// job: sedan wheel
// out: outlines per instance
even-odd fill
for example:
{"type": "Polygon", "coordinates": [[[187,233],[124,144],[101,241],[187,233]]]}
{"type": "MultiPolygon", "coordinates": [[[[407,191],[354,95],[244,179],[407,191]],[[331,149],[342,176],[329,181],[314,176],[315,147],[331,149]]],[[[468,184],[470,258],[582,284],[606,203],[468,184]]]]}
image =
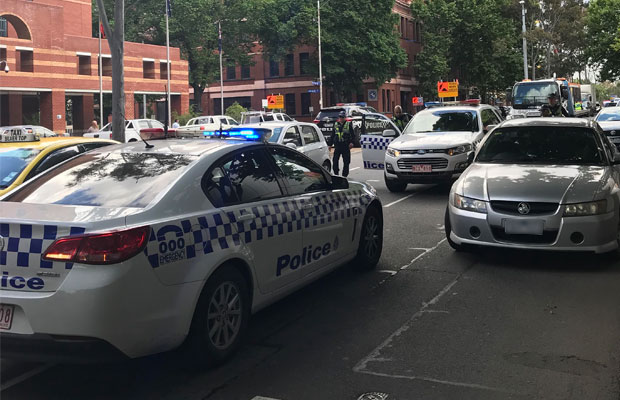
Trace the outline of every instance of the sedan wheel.
{"type": "Polygon", "coordinates": [[[207,319],[207,326],[210,342],[217,348],[221,350],[226,350],[233,344],[239,333],[241,325],[241,299],[238,287],[231,282],[227,281],[221,284],[214,292],[209,303],[207,319]]]}
{"type": "Polygon", "coordinates": [[[354,267],[359,270],[369,270],[374,268],[377,264],[381,256],[383,241],[383,219],[379,210],[374,207],[370,207],[367,211],[363,222],[357,256],[354,262],[354,267]]]}

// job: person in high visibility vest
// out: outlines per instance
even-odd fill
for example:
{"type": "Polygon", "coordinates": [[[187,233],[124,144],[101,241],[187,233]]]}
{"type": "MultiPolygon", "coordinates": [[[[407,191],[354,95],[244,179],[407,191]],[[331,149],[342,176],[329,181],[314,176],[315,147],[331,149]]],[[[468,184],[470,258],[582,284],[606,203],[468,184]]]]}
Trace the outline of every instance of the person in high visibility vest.
{"type": "Polygon", "coordinates": [[[342,155],[343,163],[342,176],[347,177],[349,172],[349,166],[351,158],[351,154],[350,150],[353,146],[353,142],[354,134],[352,124],[351,122],[345,120],[346,115],[344,111],[340,111],[338,120],[335,124],[332,133],[332,144],[334,148],[333,161],[333,170],[335,175],[339,175],[339,160],[342,155]]]}
{"type": "Polygon", "coordinates": [[[409,119],[407,115],[402,113],[402,108],[400,105],[396,105],[394,109],[394,115],[392,119],[393,122],[396,126],[402,132],[409,121],[409,119]]]}

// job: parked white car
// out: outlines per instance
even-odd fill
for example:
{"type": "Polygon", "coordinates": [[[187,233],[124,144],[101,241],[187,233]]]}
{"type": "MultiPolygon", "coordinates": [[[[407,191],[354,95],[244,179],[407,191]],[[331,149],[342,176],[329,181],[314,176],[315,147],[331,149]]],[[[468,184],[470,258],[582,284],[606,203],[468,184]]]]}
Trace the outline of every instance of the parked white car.
{"type": "Polygon", "coordinates": [[[24,135],[31,133],[35,134],[40,138],[48,137],[71,136],[67,133],[58,134],[42,126],[28,125],[16,125],[12,126],[0,127],[0,131],[6,131],[19,130],[23,131],[24,135]]]}
{"type": "Polygon", "coordinates": [[[240,124],[234,119],[228,116],[222,115],[218,115],[214,116],[202,116],[190,119],[185,125],[177,130],[184,131],[213,131],[221,129],[226,130],[238,125],[240,124]]]}
{"type": "Polygon", "coordinates": [[[269,122],[258,124],[252,124],[242,125],[241,127],[269,129],[272,133],[269,142],[274,143],[283,144],[304,154],[317,163],[323,166],[327,171],[331,171],[331,163],[329,151],[329,147],[327,144],[323,135],[315,124],[295,121],[283,122],[269,122]]]}
{"type": "Polygon", "coordinates": [[[286,113],[276,112],[250,111],[241,113],[241,124],[247,124],[264,122],[268,122],[281,121],[283,122],[288,121],[296,121],[286,113]]]}
{"type": "MultiPolygon", "coordinates": [[[[164,129],[164,124],[157,120],[149,119],[136,119],[132,120],[127,120],[125,127],[125,142],[133,142],[141,140],[140,134],[140,130],[144,129],[159,128],[164,129]]],[[[86,133],[82,136],[86,137],[108,139],[112,139],[112,123],[107,123],[101,130],[96,132],[86,133]]]]}

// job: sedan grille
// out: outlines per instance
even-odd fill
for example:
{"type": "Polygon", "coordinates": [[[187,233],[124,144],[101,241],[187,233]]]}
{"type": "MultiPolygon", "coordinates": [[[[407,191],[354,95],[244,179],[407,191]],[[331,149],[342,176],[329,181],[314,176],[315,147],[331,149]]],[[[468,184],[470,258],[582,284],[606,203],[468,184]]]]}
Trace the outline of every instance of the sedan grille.
{"type": "Polygon", "coordinates": [[[529,244],[551,244],[556,241],[559,230],[545,230],[542,235],[520,234],[507,234],[502,227],[491,226],[491,230],[494,237],[497,241],[510,243],[529,244]]]}
{"type": "Polygon", "coordinates": [[[518,215],[522,215],[518,212],[519,204],[525,203],[529,205],[530,209],[528,215],[550,215],[555,213],[559,207],[559,203],[533,202],[505,201],[491,201],[491,207],[494,211],[505,214],[518,215]]]}
{"type": "Polygon", "coordinates": [[[444,158],[400,158],[397,163],[400,169],[411,169],[415,165],[432,165],[432,170],[439,169],[443,169],[447,168],[448,164],[448,160],[444,158]]]}

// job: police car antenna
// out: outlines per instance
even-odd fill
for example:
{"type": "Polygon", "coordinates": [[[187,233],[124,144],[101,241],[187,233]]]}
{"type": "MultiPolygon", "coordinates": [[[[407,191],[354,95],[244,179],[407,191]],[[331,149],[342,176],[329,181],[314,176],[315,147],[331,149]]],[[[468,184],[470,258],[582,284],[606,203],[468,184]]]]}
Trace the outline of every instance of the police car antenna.
{"type": "MultiPolygon", "coordinates": [[[[141,136],[141,135],[139,132],[138,135],[145,144],[145,148],[151,148],[155,146],[150,144],[141,136]]],[[[126,120],[124,113],[121,112],[123,119],[125,122],[126,120]]]]}

